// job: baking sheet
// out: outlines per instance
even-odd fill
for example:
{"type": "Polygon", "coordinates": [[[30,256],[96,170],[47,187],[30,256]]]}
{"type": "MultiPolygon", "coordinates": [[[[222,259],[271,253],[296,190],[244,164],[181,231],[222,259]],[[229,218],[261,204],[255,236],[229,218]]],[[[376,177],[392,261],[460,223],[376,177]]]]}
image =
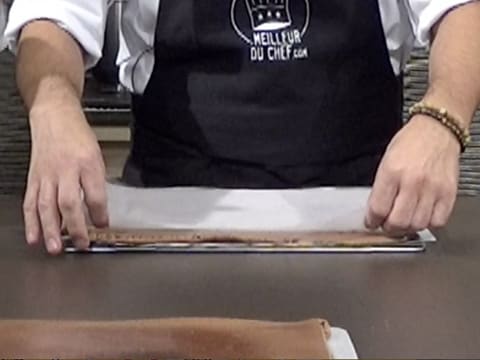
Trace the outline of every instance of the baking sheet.
{"type": "Polygon", "coordinates": [[[395,246],[377,246],[355,247],[299,247],[295,248],[289,247],[256,247],[231,245],[225,246],[220,246],[217,244],[206,245],[178,246],[166,245],[164,244],[132,247],[126,246],[111,246],[97,245],[93,244],[88,250],[78,250],[68,241],[65,247],[65,253],[89,253],[98,254],[121,253],[232,253],[245,253],[270,254],[279,253],[298,253],[296,254],[307,253],[413,253],[425,251],[426,247],[424,242],[414,242],[410,244],[395,246]]]}

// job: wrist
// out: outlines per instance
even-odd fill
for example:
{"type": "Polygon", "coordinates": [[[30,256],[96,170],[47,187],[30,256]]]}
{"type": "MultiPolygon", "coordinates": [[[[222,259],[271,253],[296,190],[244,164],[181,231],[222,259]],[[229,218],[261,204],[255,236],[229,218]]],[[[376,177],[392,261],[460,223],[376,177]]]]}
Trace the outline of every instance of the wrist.
{"type": "Polygon", "coordinates": [[[445,86],[431,85],[428,91],[421,102],[437,107],[446,109],[457,121],[463,129],[468,129],[470,126],[476,110],[476,104],[472,104],[465,98],[459,97],[458,94],[452,94],[451,91],[447,90],[445,86]]]}
{"type": "Polygon", "coordinates": [[[453,115],[446,109],[432,104],[421,102],[412,106],[409,111],[410,119],[415,116],[420,115],[430,118],[436,121],[458,141],[462,154],[471,141],[469,129],[463,125],[461,120],[456,116],[453,115]]]}
{"type": "Polygon", "coordinates": [[[436,119],[427,115],[417,114],[419,115],[412,116],[408,123],[417,126],[421,129],[424,134],[425,138],[430,138],[434,142],[438,144],[442,147],[450,149],[453,153],[454,152],[459,158],[462,152],[462,147],[460,143],[453,133],[446,127],[436,119]]]}
{"type": "Polygon", "coordinates": [[[63,112],[71,110],[77,111],[82,109],[80,96],[67,79],[59,76],[47,77],[39,82],[34,100],[31,105],[29,111],[30,119],[42,118],[43,116],[53,112],[63,112]]]}

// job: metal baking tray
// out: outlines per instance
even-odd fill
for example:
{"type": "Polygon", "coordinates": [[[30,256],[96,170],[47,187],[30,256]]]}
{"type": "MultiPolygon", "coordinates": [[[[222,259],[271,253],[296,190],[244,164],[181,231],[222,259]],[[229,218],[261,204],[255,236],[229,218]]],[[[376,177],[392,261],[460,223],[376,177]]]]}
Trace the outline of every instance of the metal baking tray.
{"type": "Polygon", "coordinates": [[[89,249],[85,251],[77,250],[69,239],[65,239],[65,253],[72,253],[97,254],[122,253],[416,253],[425,251],[426,247],[426,242],[419,240],[404,241],[394,245],[372,246],[322,246],[318,247],[312,246],[307,247],[303,246],[280,246],[260,243],[256,244],[224,243],[219,242],[211,243],[197,243],[193,244],[177,243],[169,243],[142,245],[133,246],[127,245],[106,245],[93,243],[89,249]]]}

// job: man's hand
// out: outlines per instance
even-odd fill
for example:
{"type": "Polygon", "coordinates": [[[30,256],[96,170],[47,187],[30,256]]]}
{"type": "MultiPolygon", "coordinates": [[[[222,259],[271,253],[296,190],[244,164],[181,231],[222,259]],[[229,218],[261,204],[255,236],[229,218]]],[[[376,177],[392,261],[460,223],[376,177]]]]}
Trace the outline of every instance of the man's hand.
{"type": "Polygon", "coordinates": [[[104,164],[98,143],[83,114],[81,107],[73,102],[54,107],[50,105],[34,109],[29,113],[32,132],[32,154],[26,194],[24,202],[24,214],[27,242],[32,245],[44,242],[49,253],[56,254],[62,252],[61,233],[62,224],[73,238],[76,246],[81,249],[88,247],[89,243],[83,204],[86,204],[92,221],[97,227],[107,226],[108,222],[104,164]]]}
{"type": "MultiPolygon", "coordinates": [[[[399,132],[390,145],[380,166],[370,199],[366,223],[371,228],[382,227],[389,232],[401,234],[430,227],[439,227],[446,224],[455,202],[458,183],[460,146],[454,136],[437,121],[424,116],[417,116],[399,132]]],[[[468,128],[480,101],[480,37],[480,1],[474,1],[455,8],[443,17],[432,29],[432,41],[430,54],[430,71],[429,88],[423,100],[428,103],[444,108],[457,116],[463,128],[468,128]]]]}
{"type": "Polygon", "coordinates": [[[416,116],[398,133],[389,146],[379,168],[369,201],[366,222],[367,228],[374,229],[381,227],[387,232],[393,235],[398,236],[423,230],[429,227],[441,227],[446,225],[455,203],[459,176],[459,161],[460,147],[456,138],[438,121],[425,116],[416,116]]]}
{"type": "Polygon", "coordinates": [[[106,205],[105,172],[100,150],[96,139],[85,118],[81,105],[81,100],[84,84],[84,58],[82,50],[73,37],[54,22],[46,20],[32,21],[24,27],[20,36],[17,63],[17,84],[29,114],[32,139],[32,149],[30,169],[24,203],[24,217],[27,240],[29,244],[44,242],[50,253],[57,254],[62,251],[61,228],[65,228],[72,237],[77,248],[86,248],[89,244],[83,205],[85,201],[92,222],[99,227],[108,225],[106,205]]]}

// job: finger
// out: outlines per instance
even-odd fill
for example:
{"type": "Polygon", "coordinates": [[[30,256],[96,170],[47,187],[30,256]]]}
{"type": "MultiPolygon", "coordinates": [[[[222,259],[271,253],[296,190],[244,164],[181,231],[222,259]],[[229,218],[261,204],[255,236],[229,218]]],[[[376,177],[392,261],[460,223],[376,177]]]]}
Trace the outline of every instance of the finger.
{"type": "Polygon", "coordinates": [[[421,196],[419,200],[413,216],[411,221],[410,232],[416,232],[424,230],[429,227],[432,218],[436,197],[434,191],[424,191],[421,196]]]}
{"type": "Polygon", "coordinates": [[[39,191],[39,187],[37,183],[29,183],[26,192],[23,205],[23,211],[25,227],[25,234],[28,245],[35,245],[40,243],[43,239],[41,231],[40,219],[38,213],[37,202],[39,191]]]}
{"type": "Polygon", "coordinates": [[[58,189],[58,204],[65,228],[75,244],[76,248],[81,249],[87,249],[89,245],[89,242],[84,214],[82,208],[82,202],[80,192],[79,176],[69,175],[68,177],[64,177],[60,183],[58,189]]]}
{"type": "Polygon", "coordinates": [[[382,226],[389,214],[394,204],[394,201],[398,191],[398,180],[393,176],[392,176],[381,167],[380,167],[371,192],[368,203],[368,208],[365,223],[367,228],[374,230],[382,226]]]}
{"type": "Polygon", "coordinates": [[[383,226],[383,229],[389,234],[393,236],[405,236],[409,231],[411,226],[411,222],[415,212],[419,199],[416,189],[412,186],[401,186],[400,190],[394,202],[394,205],[383,226]]]}
{"type": "Polygon", "coordinates": [[[46,181],[41,183],[38,200],[38,211],[42,229],[43,235],[47,249],[52,254],[57,254],[61,252],[62,248],[60,233],[60,217],[57,202],[57,185],[51,182],[46,181]]]}
{"type": "Polygon", "coordinates": [[[446,225],[455,205],[456,198],[456,194],[454,193],[452,194],[446,195],[439,199],[436,203],[434,207],[433,213],[430,225],[434,228],[440,228],[446,225]]]}
{"type": "Polygon", "coordinates": [[[109,222],[108,216],[107,203],[106,183],[103,171],[101,171],[97,173],[83,173],[81,177],[81,183],[83,190],[86,204],[90,218],[93,224],[98,227],[107,227],[109,222]]]}

